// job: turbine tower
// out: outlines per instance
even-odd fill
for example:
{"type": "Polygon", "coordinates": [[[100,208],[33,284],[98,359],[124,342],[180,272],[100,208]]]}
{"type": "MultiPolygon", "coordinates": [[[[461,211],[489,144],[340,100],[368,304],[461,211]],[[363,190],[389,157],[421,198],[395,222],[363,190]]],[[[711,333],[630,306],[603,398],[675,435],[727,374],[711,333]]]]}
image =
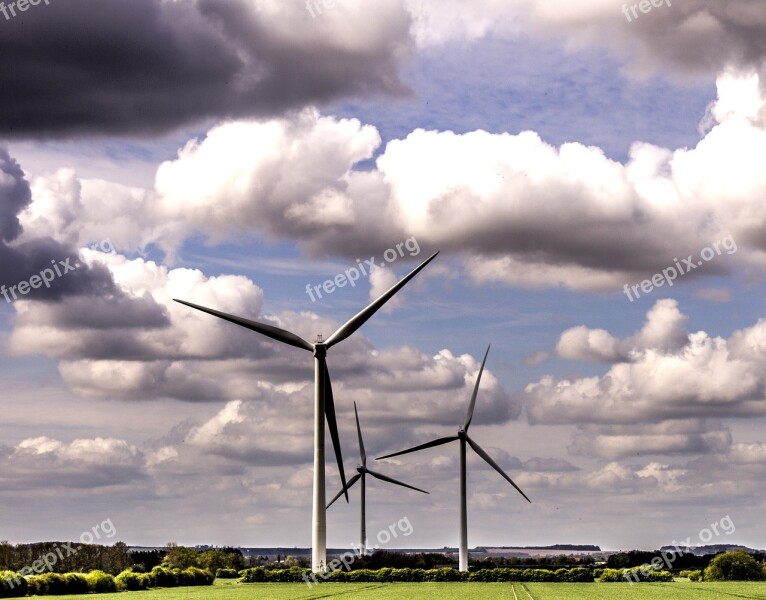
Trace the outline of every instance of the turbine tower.
{"type": "Polygon", "coordinates": [[[428,492],[371,470],[367,468],[367,458],[360,426],[356,402],[354,402],[355,413],[361,463],[357,468],[357,474],[352,477],[341,491],[331,500],[327,506],[328,508],[349,489],[357,482],[361,480],[361,524],[360,529],[361,533],[360,550],[360,556],[366,555],[367,544],[366,529],[366,483],[365,479],[368,474],[382,481],[394,484],[427,494],[428,492]]]}
{"type": "Polygon", "coordinates": [[[471,423],[482,373],[486,362],[489,350],[488,345],[477,379],[473,392],[464,424],[458,430],[457,435],[436,439],[418,446],[376,458],[376,460],[380,460],[446,444],[458,440],[460,444],[460,530],[459,567],[460,571],[468,571],[467,515],[466,472],[466,445],[470,445],[473,450],[502,476],[530,503],[532,502],[501,468],[476,442],[469,437],[467,432],[471,423]]]}
{"type": "Polygon", "coordinates": [[[338,432],[331,383],[326,363],[326,354],[328,349],[349,337],[421,270],[439,254],[436,252],[377,299],[349,320],[324,341],[319,337],[316,342],[310,343],[293,333],[277,327],[236,316],[177,299],[175,301],[241,326],[278,341],[313,353],[315,360],[314,445],[313,511],[312,530],[312,571],[317,572],[326,570],[325,446],[325,435],[324,422],[326,418],[335,453],[342,484],[345,490],[346,483],[338,432]]]}

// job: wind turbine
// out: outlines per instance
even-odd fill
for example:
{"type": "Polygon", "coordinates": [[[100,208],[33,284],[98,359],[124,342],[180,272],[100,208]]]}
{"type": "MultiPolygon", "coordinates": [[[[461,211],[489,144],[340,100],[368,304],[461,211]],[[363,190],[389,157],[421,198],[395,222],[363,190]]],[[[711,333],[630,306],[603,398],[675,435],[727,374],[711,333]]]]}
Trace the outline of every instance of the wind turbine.
{"type": "Polygon", "coordinates": [[[367,542],[366,531],[366,483],[365,479],[368,474],[377,479],[424,493],[429,494],[425,491],[371,470],[367,468],[367,458],[360,426],[356,402],[354,402],[355,413],[361,463],[357,468],[357,474],[352,477],[345,486],[330,502],[327,506],[328,508],[349,489],[358,481],[361,480],[361,529],[360,556],[366,555],[367,542]]]}
{"type": "Polygon", "coordinates": [[[464,424],[458,430],[457,435],[436,439],[412,448],[376,458],[376,460],[380,460],[446,444],[458,440],[460,444],[460,530],[459,567],[460,571],[468,571],[467,515],[466,484],[466,444],[470,445],[473,450],[502,476],[530,503],[532,502],[501,468],[476,442],[469,437],[467,432],[471,423],[480,382],[490,347],[488,345],[477,379],[473,392],[464,424]]]}
{"type": "MultiPolygon", "coordinates": [[[[346,489],[346,482],[338,433],[331,383],[326,363],[326,354],[328,349],[349,337],[421,270],[439,254],[436,252],[377,299],[345,323],[323,342],[320,335],[315,343],[310,343],[293,333],[277,327],[236,316],[177,299],[175,301],[241,326],[288,345],[312,352],[315,359],[314,451],[313,506],[312,533],[312,568],[314,572],[326,570],[325,446],[325,434],[324,423],[326,419],[333,445],[342,484],[346,489]]],[[[348,495],[346,491],[345,495],[348,503],[348,495]]]]}

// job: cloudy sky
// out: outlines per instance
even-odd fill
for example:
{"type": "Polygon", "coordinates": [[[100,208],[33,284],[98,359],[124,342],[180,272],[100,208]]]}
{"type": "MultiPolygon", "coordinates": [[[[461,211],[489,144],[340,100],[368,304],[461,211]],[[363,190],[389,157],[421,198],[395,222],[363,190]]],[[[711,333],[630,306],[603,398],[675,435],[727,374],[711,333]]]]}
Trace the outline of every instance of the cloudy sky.
{"type": "MultiPolygon", "coordinates": [[[[455,432],[463,418],[484,351],[492,343],[471,433],[533,500],[531,506],[476,456],[469,460],[469,546],[595,543],[607,548],[649,548],[691,537],[729,515],[737,532],[711,541],[765,547],[766,447],[766,322],[763,298],[766,267],[766,15],[761,0],[660,0],[646,13],[614,0],[334,0],[52,0],[0,19],[0,310],[2,417],[0,421],[0,538],[15,542],[73,538],[109,517],[128,544],[201,543],[254,546],[310,544],[313,368],[310,356],[171,301],[176,297],[289,329],[310,340],[333,330],[431,253],[442,253],[384,310],[329,354],[347,473],[358,461],[352,402],[357,401],[368,453],[377,456],[455,432]],[[331,293],[306,292],[371,259],[385,266],[331,293]]],[[[457,447],[446,446],[378,463],[378,470],[432,492],[428,497],[372,482],[368,491],[369,536],[406,516],[414,530],[398,547],[438,547],[457,544],[457,447]]],[[[328,545],[346,546],[358,538],[358,492],[328,511],[328,545]]],[[[337,471],[328,464],[328,495],[338,490],[337,471]]]]}

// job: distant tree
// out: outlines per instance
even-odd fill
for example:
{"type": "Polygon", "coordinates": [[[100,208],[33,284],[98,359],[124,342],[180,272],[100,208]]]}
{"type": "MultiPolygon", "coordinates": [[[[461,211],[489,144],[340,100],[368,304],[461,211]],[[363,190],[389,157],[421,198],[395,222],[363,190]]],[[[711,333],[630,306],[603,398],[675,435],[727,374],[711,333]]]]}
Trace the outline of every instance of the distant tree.
{"type": "Polygon", "coordinates": [[[14,556],[14,548],[9,542],[4,540],[5,541],[0,541],[0,570],[7,569],[11,569],[14,556]]]}
{"type": "Polygon", "coordinates": [[[171,565],[178,568],[183,569],[190,567],[199,567],[198,560],[200,553],[195,549],[177,545],[173,546],[168,545],[166,548],[168,549],[167,553],[163,561],[163,565],[171,565]]]}
{"type": "Polygon", "coordinates": [[[228,564],[227,562],[226,568],[234,569],[238,571],[246,567],[247,563],[240,549],[232,547],[224,547],[220,549],[227,555],[228,564]]]}
{"type": "Polygon", "coordinates": [[[231,568],[231,555],[219,549],[211,549],[200,553],[197,558],[198,566],[209,570],[213,573],[215,573],[220,569],[224,569],[231,568]]]}
{"type": "Polygon", "coordinates": [[[270,563],[268,556],[262,555],[257,555],[255,556],[251,556],[246,559],[246,566],[253,567],[266,565],[270,563]]]}
{"type": "Polygon", "coordinates": [[[284,566],[289,567],[297,567],[301,566],[300,561],[295,557],[291,555],[287,555],[289,556],[286,556],[283,562],[284,566]]]}
{"type": "Polygon", "coordinates": [[[645,564],[650,563],[655,556],[659,556],[659,552],[652,552],[646,551],[632,550],[625,553],[617,553],[609,556],[607,560],[607,568],[616,569],[636,567],[645,564]]]}
{"type": "Polygon", "coordinates": [[[764,574],[763,566],[759,563],[751,556],[743,551],[740,550],[732,552],[728,552],[717,555],[711,562],[704,572],[704,581],[760,581],[766,578],[764,574]]]}
{"type": "Polygon", "coordinates": [[[117,574],[128,568],[132,563],[132,558],[125,543],[120,541],[109,547],[98,547],[103,549],[102,569],[108,573],[117,574]]]}
{"type": "Polygon", "coordinates": [[[131,559],[135,565],[139,565],[142,567],[137,571],[142,572],[149,572],[154,567],[161,563],[166,554],[165,550],[142,550],[131,552],[131,559]]]}

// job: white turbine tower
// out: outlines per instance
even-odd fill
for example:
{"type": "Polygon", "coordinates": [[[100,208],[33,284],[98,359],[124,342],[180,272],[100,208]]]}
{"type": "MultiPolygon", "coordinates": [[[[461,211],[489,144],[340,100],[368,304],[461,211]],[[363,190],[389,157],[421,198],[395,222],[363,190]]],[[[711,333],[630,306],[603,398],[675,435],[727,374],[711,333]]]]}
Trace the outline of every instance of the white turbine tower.
{"type": "MultiPolygon", "coordinates": [[[[386,292],[339,328],[325,341],[321,341],[321,336],[315,343],[310,343],[295,334],[280,328],[229,314],[177,299],[175,301],[241,326],[286,344],[312,352],[315,360],[314,451],[313,510],[312,547],[312,571],[326,571],[326,518],[325,495],[325,434],[324,423],[326,419],[333,445],[343,488],[347,488],[338,433],[330,378],[326,363],[326,352],[333,346],[349,337],[421,270],[439,254],[436,252],[386,292]]],[[[345,491],[347,503],[349,497],[345,491]]]]}
{"type": "Polygon", "coordinates": [[[460,571],[468,571],[467,513],[466,472],[466,444],[470,445],[472,449],[501,475],[530,503],[532,502],[501,468],[477,443],[468,436],[467,432],[471,422],[481,378],[489,350],[488,345],[477,379],[473,392],[464,424],[458,430],[457,435],[437,439],[412,448],[376,458],[376,461],[413,452],[445,444],[455,441],[460,441],[460,528],[459,567],[460,571]]]}

